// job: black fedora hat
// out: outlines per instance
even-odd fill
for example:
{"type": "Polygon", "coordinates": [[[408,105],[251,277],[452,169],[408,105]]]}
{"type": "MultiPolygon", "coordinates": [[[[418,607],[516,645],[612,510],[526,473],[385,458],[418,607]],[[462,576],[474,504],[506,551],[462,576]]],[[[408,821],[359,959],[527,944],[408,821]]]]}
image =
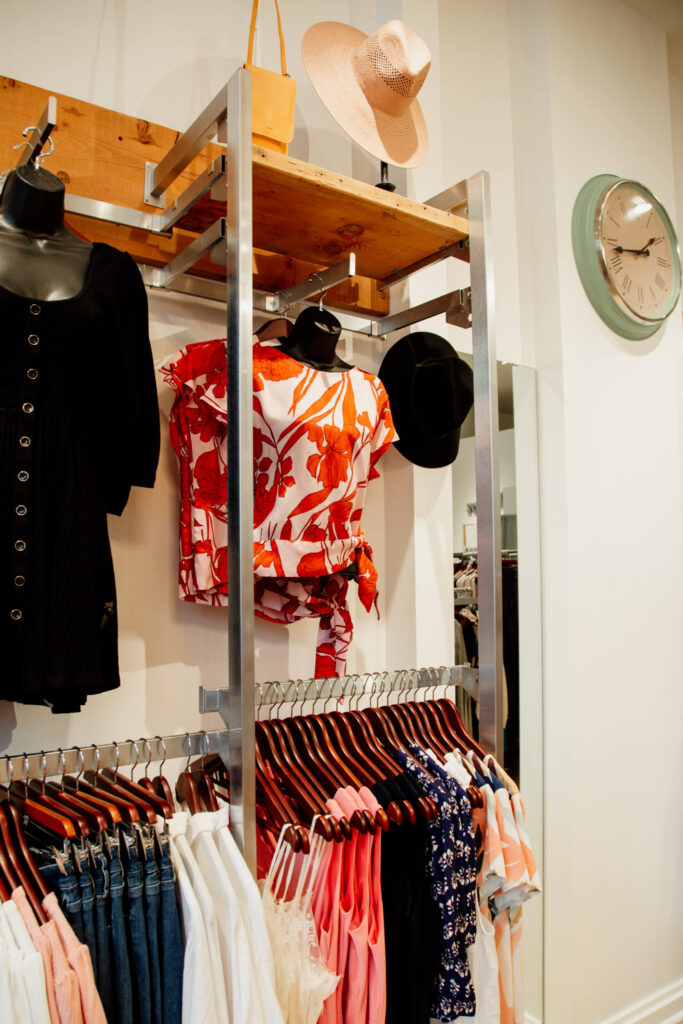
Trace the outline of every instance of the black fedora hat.
{"type": "Polygon", "coordinates": [[[387,352],[377,373],[388,393],[392,415],[399,438],[394,447],[413,464],[429,468],[443,467],[452,463],[458,454],[461,426],[472,406],[474,395],[472,369],[458,355],[450,343],[439,335],[428,332],[417,332],[403,336],[387,352]]]}

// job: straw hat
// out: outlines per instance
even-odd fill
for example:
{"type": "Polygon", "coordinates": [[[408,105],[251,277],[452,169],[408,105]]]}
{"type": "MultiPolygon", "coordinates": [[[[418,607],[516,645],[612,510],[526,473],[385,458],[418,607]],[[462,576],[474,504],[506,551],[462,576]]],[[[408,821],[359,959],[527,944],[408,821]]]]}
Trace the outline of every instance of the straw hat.
{"type": "Polygon", "coordinates": [[[369,36],[350,26],[335,22],[321,22],[310,27],[304,35],[302,46],[304,64],[310,79],[320,98],[337,122],[356,143],[376,158],[396,166],[413,167],[423,162],[428,152],[428,134],[423,114],[416,97],[429,71],[432,55],[423,40],[398,20],[391,20],[369,36]]]}

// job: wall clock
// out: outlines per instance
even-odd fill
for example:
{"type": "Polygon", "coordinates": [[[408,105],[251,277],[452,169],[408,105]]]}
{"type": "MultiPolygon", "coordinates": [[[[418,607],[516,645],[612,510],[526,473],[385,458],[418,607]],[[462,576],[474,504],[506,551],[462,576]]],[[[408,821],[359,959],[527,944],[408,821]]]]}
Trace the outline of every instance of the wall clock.
{"type": "Polygon", "coordinates": [[[611,330],[630,340],[643,340],[653,335],[675,308],[681,289],[681,264],[676,233],[665,209],[648,188],[635,181],[604,174],[590,179],[579,192],[574,207],[572,221],[572,242],[575,261],[583,287],[596,312],[611,330]]]}

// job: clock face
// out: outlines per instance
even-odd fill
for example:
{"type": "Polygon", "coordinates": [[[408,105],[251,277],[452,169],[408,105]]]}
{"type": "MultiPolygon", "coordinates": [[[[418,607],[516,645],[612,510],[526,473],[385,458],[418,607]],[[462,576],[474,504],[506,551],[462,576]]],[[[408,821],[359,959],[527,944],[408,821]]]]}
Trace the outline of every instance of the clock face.
{"type": "Polygon", "coordinates": [[[596,214],[596,240],[601,270],[614,296],[629,316],[643,323],[657,323],[663,321],[671,312],[677,300],[680,287],[680,266],[673,227],[665,211],[648,190],[634,182],[618,181],[605,192],[596,214]]]}

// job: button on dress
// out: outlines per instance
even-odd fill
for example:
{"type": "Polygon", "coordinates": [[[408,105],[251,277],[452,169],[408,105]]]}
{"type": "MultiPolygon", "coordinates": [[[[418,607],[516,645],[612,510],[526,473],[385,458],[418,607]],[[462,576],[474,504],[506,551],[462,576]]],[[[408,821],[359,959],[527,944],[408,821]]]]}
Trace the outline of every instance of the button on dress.
{"type": "Polygon", "coordinates": [[[107,526],[107,513],[122,514],[132,485],[153,487],[159,451],[159,418],[148,325],[146,292],[132,257],[104,244],[94,243],[82,291],[70,299],[47,301],[25,298],[0,287],[0,649],[3,653],[0,674],[0,699],[50,706],[54,712],[79,710],[87,696],[119,686],[115,582],[107,526]]]}

